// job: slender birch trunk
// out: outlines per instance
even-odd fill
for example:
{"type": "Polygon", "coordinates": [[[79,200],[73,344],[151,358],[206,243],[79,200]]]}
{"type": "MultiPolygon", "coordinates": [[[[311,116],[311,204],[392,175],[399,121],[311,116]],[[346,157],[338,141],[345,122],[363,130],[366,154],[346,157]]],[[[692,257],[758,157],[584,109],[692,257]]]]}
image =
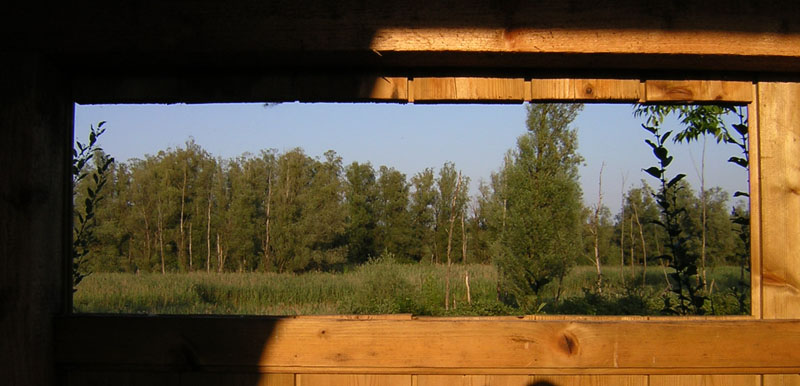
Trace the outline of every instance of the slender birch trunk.
{"type": "Polygon", "coordinates": [[[445,300],[445,309],[449,311],[450,289],[450,276],[452,260],[451,259],[452,235],[454,229],[456,200],[458,196],[462,179],[461,176],[461,172],[459,172],[458,178],[453,197],[451,201],[447,247],[446,252],[447,261],[446,278],[445,285],[446,283],[445,300]]]}

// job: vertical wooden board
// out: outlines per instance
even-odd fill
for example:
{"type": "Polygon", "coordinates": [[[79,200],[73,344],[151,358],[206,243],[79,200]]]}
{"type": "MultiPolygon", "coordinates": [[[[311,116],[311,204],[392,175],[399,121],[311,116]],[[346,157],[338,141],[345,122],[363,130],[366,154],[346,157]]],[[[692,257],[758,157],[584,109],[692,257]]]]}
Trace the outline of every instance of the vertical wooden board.
{"type": "Polygon", "coordinates": [[[573,376],[536,376],[532,377],[529,386],[647,386],[647,376],[641,375],[575,375],[573,376]]]}
{"type": "Polygon", "coordinates": [[[760,375],[651,375],[649,385],[652,386],[756,386],[760,385],[760,375]]]}
{"type": "Polygon", "coordinates": [[[644,100],[647,102],[710,102],[719,101],[748,103],[752,101],[752,82],[738,81],[727,81],[705,80],[701,81],[693,80],[647,80],[645,83],[645,96],[644,100]]]}
{"type": "Polygon", "coordinates": [[[761,214],[759,185],[760,181],[760,157],[758,107],[757,99],[758,85],[754,84],[752,88],[754,97],[752,102],[747,106],[749,133],[748,137],[749,143],[749,171],[750,235],[751,271],[750,276],[751,290],[751,315],[760,319],[762,315],[761,298],[762,294],[761,277],[762,256],[761,251],[761,214]]]}
{"type": "Polygon", "coordinates": [[[62,383],[68,386],[105,386],[109,385],[122,386],[172,386],[180,384],[180,375],[176,372],[129,372],[121,371],[117,372],[103,371],[69,371],[65,376],[67,381],[62,383]]]}
{"type": "Polygon", "coordinates": [[[416,102],[455,101],[493,101],[522,102],[525,98],[525,80],[521,78],[466,78],[445,77],[441,78],[414,78],[413,99],[416,102]]]}
{"type": "Polygon", "coordinates": [[[759,156],[762,274],[762,315],[764,319],[800,318],[800,107],[800,83],[760,82],[759,87],[758,113],[759,129],[759,156]]]}
{"type": "Polygon", "coordinates": [[[531,100],[558,100],[599,101],[637,101],[641,99],[640,90],[640,81],[635,79],[531,79],[531,100]]]}
{"type": "Polygon", "coordinates": [[[294,386],[295,383],[294,374],[281,374],[277,373],[273,374],[265,373],[238,373],[216,372],[191,372],[181,374],[181,380],[180,384],[186,386],[214,386],[218,385],[233,386],[294,386]]]}
{"type": "Polygon", "coordinates": [[[416,376],[417,381],[416,386],[468,386],[468,376],[462,375],[447,375],[425,374],[421,374],[416,376]]]}
{"type": "Polygon", "coordinates": [[[359,79],[359,89],[358,98],[377,101],[402,101],[404,102],[408,100],[408,78],[404,77],[384,77],[364,77],[359,79]]]}
{"type": "Polygon", "coordinates": [[[764,386],[800,386],[800,375],[796,374],[768,374],[763,376],[763,382],[764,386]]]}
{"type": "Polygon", "coordinates": [[[411,375],[363,374],[296,374],[296,386],[411,386],[411,375]]]}
{"type": "Polygon", "coordinates": [[[525,375],[470,375],[464,377],[464,386],[530,386],[533,377],[525,375]]]}

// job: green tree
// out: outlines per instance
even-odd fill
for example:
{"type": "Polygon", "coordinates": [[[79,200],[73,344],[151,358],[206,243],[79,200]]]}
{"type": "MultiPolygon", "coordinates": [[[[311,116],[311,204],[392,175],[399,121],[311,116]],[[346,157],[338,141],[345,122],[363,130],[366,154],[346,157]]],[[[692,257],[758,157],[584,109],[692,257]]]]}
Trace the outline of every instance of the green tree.
{"type": "Polygon", "coordinates": [[[411,229],[412,239],[412,243],[410,253],[412,259],[418,261],[429,258],[432,263],[434,254],[433,244],[435,220],[436,221],[434,208],[437,198],[433,169],[427,168],[412,177],[411,182],[413,189],[410,200],[411,229]]]}
{"type": "Polygon", "coordinates": [[[354,162],[345,169],[346,181],[345,200],[347,209],[346,234],[349,247],[348,259],[350,263],[359,264],[365,262],[371,257],[376,256],[376,236],[377,218],[376,211],[377,195],[375,171],[370,163],[361,164],[354,162]]]}
{"type": "Polygon", "coordinates": [[[391,167],[381,166],[379,170],[379,176],[377,182],[377,201],[376,205],[377,219],[377,237],[376,244],[379,251],[392,253],[405,260],[409,257],[412,241],[411,215],[409,211],[409,185],[404,174],[391,167]]]}
{"type": "MultiPolygon", "coordinates": [[[[517,145],[501,174],[505,180],[506,222],[495,261],[499,271],[501,291],[505,294],[506,300],[528,311],[536,311],[541,304],[539,297],[541,289],[553,280],[561,281],[581,251],[581,191],[578,181],[578,167],[583,159],[577,154],[577,133],[570,126],[583,106],[579,104],[530,104],[527,108],[527,132],[518,138],[517,145]]],[[[556,295],[556,302],[560,294],[560,285],[556,295]]]]}

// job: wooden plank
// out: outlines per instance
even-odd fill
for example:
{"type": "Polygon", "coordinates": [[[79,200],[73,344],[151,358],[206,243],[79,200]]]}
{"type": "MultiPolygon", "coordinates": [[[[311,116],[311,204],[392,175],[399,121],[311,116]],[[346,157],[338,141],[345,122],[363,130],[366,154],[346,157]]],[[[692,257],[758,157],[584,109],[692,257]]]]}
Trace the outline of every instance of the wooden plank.
{"type": "Polygon", "coordinates": [[[580,376],[533,376],[529,386],[648,386],[648,376],[635,376],[593,375],[582,375],[580,376]]]}
{"type": "Polygon", "coordinates": [[[688,103],[699,102],[721,102],[719,101],[746,103],[751,102],[753,97],[752,82],[736,81],[698,80],[646,80],[645,85],[645,94],[642,102],[684,102],[688,103]]]}
{"type": "Polygon", "coordinates": [[[218,372],[185,372],[180,374],[180,384],[187,386],[215,386],[219,385],[232,386],[295,386],[295,374],[277,374],[262,373],[218,372]]]}
{"type": "Polygon", "coordinates": [[[692,374],[725,373],[785,373],[800,370],[800,321],[589,321],[463,320],[355,320],[258,318],[136,317],[85,315],[57,319],[57,361],[63,366],[147,366],[171,368],[209,368],[242,367],[267,371],[376,373],[452,373],[459,370],[479,374],[561,374],[572,372],[594,374],[640,374],[663,373],[692,374]]]}
{"type": "Polygon", "coordinates": [[[72,225],[71,192],[71,160],[73,106],[60,69],[40,57],[30,54],[20,54],[0,60],[0,121],[4,138],[0,145],[0,163],[5,166],[0,175],[0,289],[0,330],[3,336],[0,340],[0,382],[11,385],[55,384],[52,350],[54,339],[52,324],[54,315],[67,312],[66,306],[71,303],[71,229],[72,225]]]}
{"type": "Polygon", "coordinates": [[[651,375],[649,386],[759,386],[761,380],[759,375],[651,375]]]}
{"type": "Polygon", "coordinates": [[[405,103],[408,99],[407,78],[369,75],[325,73],[317,74],[289,74],[274,75],[241,75],[168,77],[164,76],[145,76],[111,77],[93,74],[76,78],[73,82],[75,102],[87,104],[98,103],[168,103],[255,102],[390,102],[405,103]]]}
{"type": "Polygon", "coordinates": [[[381,374],[377,375],[371,374],[297,374],[297,386],[411,386],[411,375],[387,375],[381,374]]]}
{"type": "MultiPolygon", "coordinates": [[[[180,376],[177,372],[129,371],[70,371],[64,376],[66,386],[95,386],[109,385],[122,386],[168,386],[181,385],[180,376]]],[[[257,384],[251,384],[248,386],[254,386],[257,384]]]]}
{"type": "Polygon", "coordinates": [[[759,82],[758,110],[760,157],[759,173],[760,181],[761,236],[762,264],[762,298],[763,318],[770,319],[800,318],[800,155],[800,108],[800,83],[770,82],[759,82]]]}
{"type": "Polygon", "coordinates": [[[475,78],[453,77],[431,78],[414,78],[414,93],[413,98],[415,103],[436,102],[456,102],[460,101],[481,102],[523,102],[525,97],[525,80],[521,78],[475,78]]]}
{"type": "Polygon", "coordinates": [[[564,78],[548,78],[544,79],[531,79],[531,95],[530,100],[547,100],[605,101],[612,102],[634,102],[640,100],[640,81],[635,79],[586,79],[564,78]]]}
{"type": "MultiPolygon", "coordinates": [[[[5,12],[2,25],[9,32],[28,28],[33,32],[8,41],[9,50],[59,52],[79,68],[86,64],[102,68],[126,65],[133,70],[142,65],[154,66],[191,64],[203,68],[213,64],[230,68],[296,64],[308,67],[355,63],[370,65],[463,67],[471,64],[453,53],[474,53],[465,59],[481,59],[485,66],[527,68],[532,61],[550,55],[552,66],[575,68],[578,64],[556,55],[574,53],[639,55],[636,64],[617,57],[616,67],[630,68],[636,66],[665,67],[680,54],[683,68],[699,67],[737,70],[731,64],[772,72],[782,62],[786,71],[797,61],[786,63],[777,59],[800,57],[798,12],[790,0],[742,5],[734,11],[719,12],[730,5],[723,0],[704,1],[678,7],[670,3],[653,5],[627,0],[599,4],[589,0],[565,2],[521,2],[503,6],[483,1],[466,1],[455,7],[443,1],[401,1],[391,6],[345,1],[312,0],[300,2],[258,2],[221,7],[215,2],[194,2],[190,8],[180,3],[164,2],[152,6],[81,3],[48,7],[57,18],[36,18],[37,12],[5,12]],[[112,21],[134,14],[137,22],[121,25],[112,21]]],[[[580,63],[588,68],[599,68],[607,55],[596,55],[580,63]]],[[[34,11],[43,4],[35,0],[29,5],[34,11]]]]}
{"type": "Polygon", "coordinates": [[[757,318],[762,318],[762,283],[761,276],[762,270],[761,229],[761,206],[760,183],[760,161],[761,155],[759,138],[760,134],[758,107],[758,83],[752,85],[753,101],[747,107],[749,131],[748,138],[749,163],[750,227],[751,270],[750,277],[751,286],[750,290],[751,296],[751,315],[757,318]]]}
{"type": "Polygon", "coordinates": [[[763,382],[764,386],[800,386],[800,375],[796,374],[768,374],[763,376],[763,382]]]}
{"type": "Polygon", "coordinates": [[[648,378],[643,375],[541,375],[537,376],[525,375],[418,375],[418,386],[647,386],[648,378]]]}

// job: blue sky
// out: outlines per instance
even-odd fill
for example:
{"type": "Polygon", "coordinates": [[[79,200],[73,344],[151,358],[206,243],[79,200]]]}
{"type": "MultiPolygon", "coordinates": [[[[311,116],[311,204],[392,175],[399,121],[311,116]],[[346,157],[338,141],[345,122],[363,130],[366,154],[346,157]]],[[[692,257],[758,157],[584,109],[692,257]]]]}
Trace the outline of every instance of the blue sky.
{"type": "MultiPolygon", "coordinates": [[[[274,148],[280,151],[301,147],[311,156],[320,157],[329,149],[335,150],[346,164],[355,161],[395,167],[409,177],[427,167],[439,168],[445,161],[451,161],[472,179],[471,191],[474,195],[479,179],[488,180],[490,173],[498,169],[506,151],[515,146],[517,136],[525,132],[525,107],[520,105],[307,104],[286,103],[267,107],[261,104],[143,105],[75,105],[75,135],[78,140],[87,138],[89,126],[105,120],[107,131],[101,138],[101,145],[120,162],[154,153],[166,148],[182,146],[190,136],[214,156],[229,158],[248,152],[256,154],[262,149],[274,148]]],[[[641,127],[641,120],[633,117],[631,105],[588,104],[574,123],[579,135],[579,152],[586,160],[580,171],[585,201],[591,205],[597,201],[599,167],[604,164],[603,177],[604,202],[615,214],[619,209],[623,178],[626,189],[642,180],[655,181],[641,170],[654,164],[654,156],[644,141],[648,134],[641,127]]],[[[730,192],[746,189],[746,172],[741,168],[725,161],[737,151],[732,145],[717,144],[710,137],[706,144],[706,187],[720,186],[730,192]]],[[[699,173],[703,147],[701,142],[690,145],[674,144],[670,148],[676,160],[670,168],[670,173],[685,173],[692,186],[699,190],[699,173]]]]}

